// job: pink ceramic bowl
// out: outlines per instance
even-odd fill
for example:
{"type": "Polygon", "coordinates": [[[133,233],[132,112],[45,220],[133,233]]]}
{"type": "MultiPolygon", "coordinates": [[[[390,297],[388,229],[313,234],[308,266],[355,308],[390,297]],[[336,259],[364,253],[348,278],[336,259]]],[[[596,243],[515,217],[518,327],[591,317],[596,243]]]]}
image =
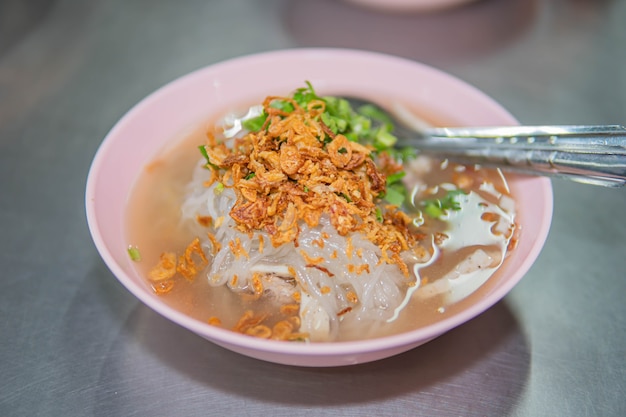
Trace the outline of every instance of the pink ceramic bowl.
{"type": "Polygon", "coordinates": [[[136,178],[158,150],[176,138],[185,130],[197,125],[211,116],[258,102],[268,95],[288,94],[307,80],[312,82],[318,93],[356,95],[384,101],[400,100],[452,124],[463,125],[516,125],[516,120],[496,102],[468,84],[430,67],[401,58],[363,51],[336,49],[297,49],[265,53],[233,59],[198,70],[174,81],[153,93],[130,110],[113,128],[101,144],[90,169],[86,191],[86,208],[89,227],[96,246],[106,264],[121,283],[132,293],[156,312],[214,343],[236,352],[267,361],[300,366],[340,366],[377,360],[410,350],[477,316],[503,298],[526,273],[537,257],[548,234],[552,212],[552,192],[549,180],[542,178],[514,177],[510,185],[517,197],[523,232],[519,245],[504,264],[497,283],[489,293],[457,314],[424,328],[388,337],[350,342],[307,344],[262,340],[215,327],[191,318],[167,306],[135,271],[127,253],[127,242],[124,225],[128,198],[136,178]]]}

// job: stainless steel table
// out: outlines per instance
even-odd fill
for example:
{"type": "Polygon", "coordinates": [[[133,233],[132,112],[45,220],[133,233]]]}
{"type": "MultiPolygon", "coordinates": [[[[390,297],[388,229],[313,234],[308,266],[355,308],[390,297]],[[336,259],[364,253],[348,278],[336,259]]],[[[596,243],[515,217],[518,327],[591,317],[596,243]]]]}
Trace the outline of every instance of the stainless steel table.
{"type": "Polygon", "coordinates": [[[338,46],[389,52],[439,67],[479,87],[505,105],[523,123],[626,123],[626,0],[482,0],[461,8],[430,15],[385,15],[329,0],[128,1],[120,0],[1,0],[0,15],[0,416],[193,416],[197,415],[346,416],[422,415],[427,416],[626,416],[626,191],[554,181],[555,211],[550,237],[537,263],[508,297],[481,316],[422,347],[387,360],[347,368],[307,369],[264,363],[223,350],[174,325],[137,302],[114,278],[97,255],[87,229],[83,203],[86,175],[97,146],[115,121],[141,98],[168,81],[200,67],[243,54],[291,47],[338,46]]]}

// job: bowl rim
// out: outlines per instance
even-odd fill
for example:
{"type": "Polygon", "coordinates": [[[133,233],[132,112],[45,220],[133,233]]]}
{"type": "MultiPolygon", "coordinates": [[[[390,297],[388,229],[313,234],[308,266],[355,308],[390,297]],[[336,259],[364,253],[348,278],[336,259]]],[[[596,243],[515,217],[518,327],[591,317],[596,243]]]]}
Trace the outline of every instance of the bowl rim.
{"type": "Polygon", "coordinates": [[[394,13],[407,12],[434,12],[461,6],[478,0],[344,0],[348,3],[361,7],[367,8],[378,11],[394,13]]]}
{"type": "Polygon", "coordinates": [[[476,317],[501,300],[526,274],[540,253],[548,235],[553,213],[553,201],[552,186],[549,178],[534,178],[545,204],[539,226],[540,236],[534,236],[535,241],[526,257],[515,271],[516,278],[507,280],[484,297],[459,312],[423,327],[400,333],[381,337],[349,341],[302,343],[288,343],[251,337],[204,323],[177,310],[147,293],[145,289],[126,276],[126,272],[116,260],[104,239],[99,226],[94,202],[98,173],[105,162],[108,149],[113,145],[113,138],[145,107],[182,83],[192,82],[207,71],[222,71],[232,66],[249,65],[259,60],[276,59],[299,59],[311,55],[353,57],[361,59],[384,60],[397,64],[411,66],[434,73],[456,87],[465,90],[498,110],[501,116],[508,118],[510,124],[518,124],[517,120],[500,104],[481,90],[455,76],[431,66],[405,58],[389,54],[358,49],[336,48],[290,48],[256,53],[233,58],[205,66],[173,79],[146,96],[129,109],[114,125],[99,145],[89,169],[86,185],[85,202],[88,227],[96,248],[106,265],[119,282],[143,303],[162,316],[220,345],[226,344],[256,351],[295,356],[319,356],[356,355],[414,345],[417,340],[430,340],[476,317]]]}

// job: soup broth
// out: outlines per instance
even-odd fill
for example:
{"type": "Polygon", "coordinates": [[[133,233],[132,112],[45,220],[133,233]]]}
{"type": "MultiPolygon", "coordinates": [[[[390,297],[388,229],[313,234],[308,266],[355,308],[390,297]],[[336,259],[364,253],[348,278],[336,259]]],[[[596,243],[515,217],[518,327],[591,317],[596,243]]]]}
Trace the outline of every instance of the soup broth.
{"type": "Polygon", "coordinates": [[[174,147],[164,152],[146,167],[136,184],[129,203],[128,220],[128,237],[130,245],[138,249],[142,259],[134,263],[137,270],[161,296],[164,302],[198,320],[255,336],[270,337],[262,329],[288,326],[284,340],[313,342],[353,340],[383,336],[418,328],[450,316],[483,291],[489,291],[495,273],[516,241],[515,207],[504,178],[499,171],[461,166],[420,156],[406,164],[403,181],[409,191],[407,213],[411,219],[410,232],[420,237],[410,255],[395,263],[386,264],[378,248],[370,249],[378,257],[367,264],[356,260],[367,256],[371,243],[351,232],[343,236],[328,232],[333,226],[322,222],[314,228],[299,225],[297,239],[277,246],[275,260],[250,261],[257,252],[269,251],[272,243],[260,233],[240,232],[243,243],[238,247],[234,238],[217,243],[225,250],[218,251],[209,236],[218,236],[220,223],[230,224],[230,231],[236,227],[226,210],[219,216],[209,216],[204,212],[184,214],[195,191],[214,201],[217,191],[196,190],[207,187],[211,173],[197,148],[207,143],[207,135],[212,129],[205,125],[192,132],[174,147]],[[150,279],[156,265],[163,265],[163,253],[175,253],[176,258],[182,257],[192,241],[199,237],[205,263],[198,252],[189,252],[198,273],[188,279],[178,275],[162,280],[150,279]],[[241,250],[244,268],[258,279],[243,276],[245,272],[224,272],[239,260],[236,250],[241,250]],[[368,279],[375,268],[387,268],[386,272],[374,277],[370,287],[356,283],[359,278],[368,279]],[[363,314],[361,306],[372,291],[380,291],[372,297],[374,314],[363,314]],[[351,279],[328,290],[340,277],[334,272],[338,268],[347,269],[351,279]],[[319,274],[314,290],[301,278],[302,271],[319,274]],[[397,275],[393,285],[381,287],[378,282],[393,274],[397,275]],[[306,258],[301,270],[290,264],[293,259],[301,256],[306,258]],[[323,304],[326,293],[334,299],[328,308],[323,304]],[[332,249],[335,239],[343,250],[332,249]],[[307,295],[306,285],[316,297],[307,295]],[[255,285],[263,287],[257,293],[255,285]],[[217,277],[223,272],[231,275],[217,277]]]}

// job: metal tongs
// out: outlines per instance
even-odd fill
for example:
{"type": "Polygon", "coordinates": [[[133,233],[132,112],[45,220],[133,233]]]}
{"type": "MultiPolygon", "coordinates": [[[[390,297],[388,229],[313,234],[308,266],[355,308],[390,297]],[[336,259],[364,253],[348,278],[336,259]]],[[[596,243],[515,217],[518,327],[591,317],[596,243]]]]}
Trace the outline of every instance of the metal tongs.
{"type": "Polygon", "coordinates": [[[401,106],[396,106],[392,115],[368,100],[354,97],[343,97],[356,109],[365,105],[372,105],[385,114],[394,125],[393,134],[398,138],[397,147],[415,147],[420,153],[448,159],[465,164],[475,164],[528,174],[562,178],[584,183],[613,187],[622,187],[626,182],[626,127],[619,125],[507,126],[495,127],[431,127],[411,114],[401,106]]]}
{"type": "MultiPolygon", "coordinates": [[[[398,139],[395,147],[414,147],[421,153],[465,164],[474,164],[500,168],[521,173],[569,179],[579,182],[610,187],[620,187],[626,183],[626,128],[619,125],[510,126],[490,127],[433,128],[421,123],[403,123],[389,113],[385,112],[394,125],[393,133],[398,139]]],[[[231,115],[225,119],[224,134],[227,138],[233,137],[241,131],[243,121],[260,116],[263,112],[263,107],[259,105],[250,107],[244,116],[231,115]]],[[[355,109],[371,102],[352,97],[345,97],[355,109]]]]}
{"type": "Polygon", "coordinates": [[[501,168],[528,174],[549,176],[568,179],[584,183],[613,187],[623,186],[626,182],[626,129],[621,125],[528,126],[441,128],[424,128],[417,132],[397,124],[394,133],[398,138],[397,146],[402,147],[408,146],[417,148],[421,153],[447,158],[465,164],[476,164],[501,168]]]}

